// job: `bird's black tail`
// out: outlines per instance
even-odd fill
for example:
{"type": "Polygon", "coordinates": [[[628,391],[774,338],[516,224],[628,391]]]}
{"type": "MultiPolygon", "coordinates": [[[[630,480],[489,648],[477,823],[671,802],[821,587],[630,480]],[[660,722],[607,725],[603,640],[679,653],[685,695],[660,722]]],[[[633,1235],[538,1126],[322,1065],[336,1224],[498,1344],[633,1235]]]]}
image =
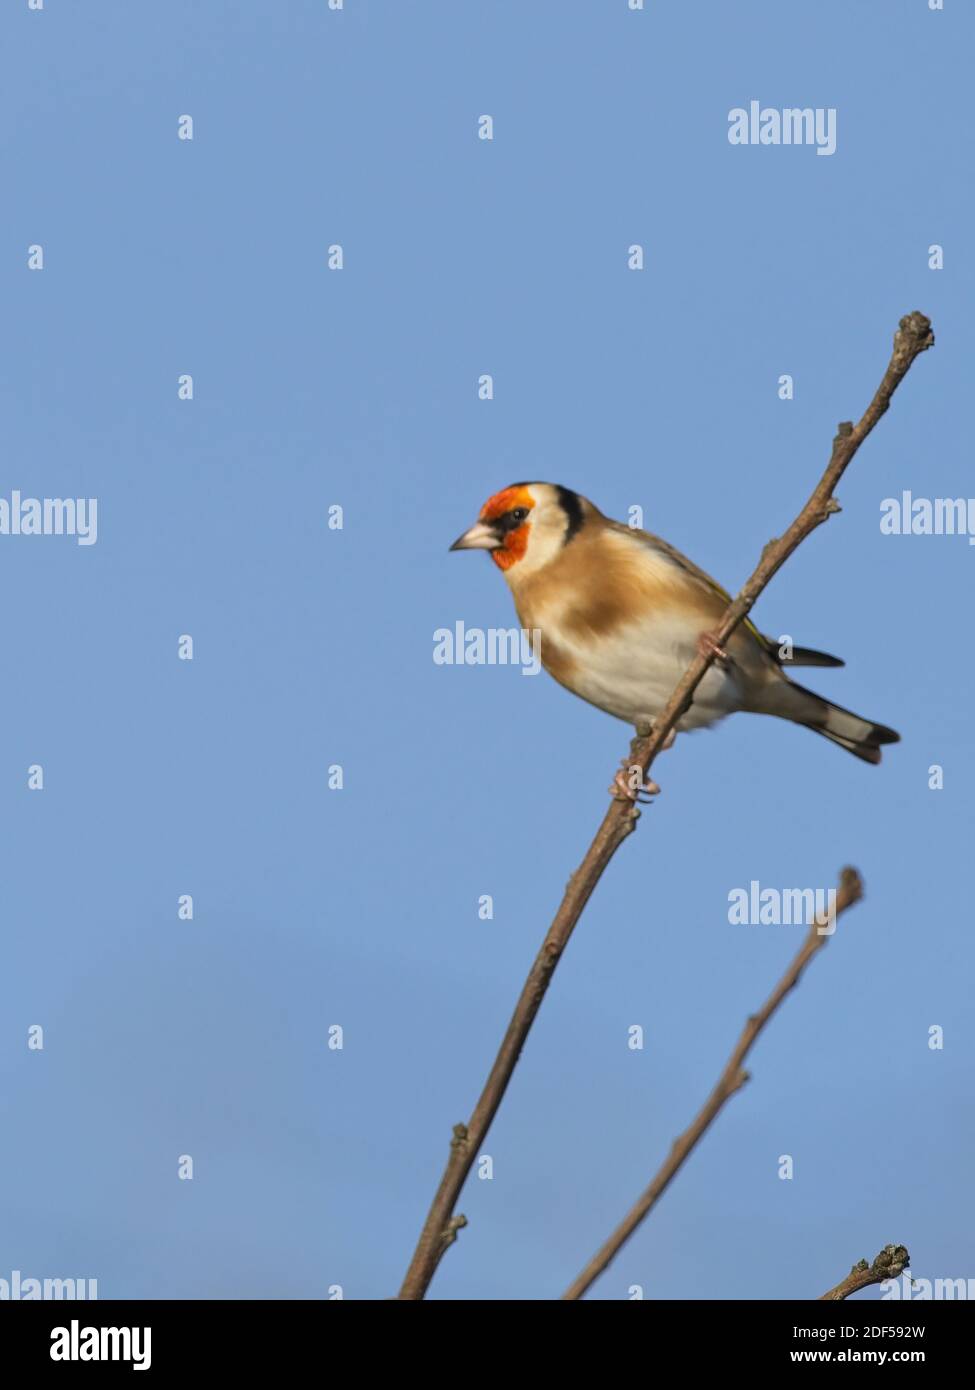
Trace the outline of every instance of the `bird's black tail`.
{"type": "Polygon", "coordinates": [[[774,687],[765,710],[814,730],[862,760],[872,764],[880,764],[882,756],[882,746],[900,741],[900,735],[892,729],[859,716],[788,680],[774,687]]]}

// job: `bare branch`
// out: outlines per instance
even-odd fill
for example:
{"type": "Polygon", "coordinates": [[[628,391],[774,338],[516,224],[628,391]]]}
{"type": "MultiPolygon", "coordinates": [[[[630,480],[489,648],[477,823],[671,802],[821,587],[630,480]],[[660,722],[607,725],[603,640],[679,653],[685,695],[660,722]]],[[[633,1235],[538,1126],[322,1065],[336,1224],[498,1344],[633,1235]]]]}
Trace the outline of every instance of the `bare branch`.
{"type": "MultiPolygon", "coordinates": [[[[454,1143],[399,1294],[400,1299],[423,1299],[443,1251],[443,1241],[460,1192],[501,1101],[557,965],[584,908],[612,856],[635,827],[640,812],[629,801],[613,800],[577,871],[572,875],[561,903],[528,974],[496,1058],[461,1141],[454,1143]]],[[[720,649],[751,608],[772,577],[803,540],[837,509],[831,493],[859,447],[888,408],[893,394],[917,356],[934,344],[930,320],[917,311],[901,319],[890,361],[872,401],[857,425],[840,424],[827,468],[807,503],[783,536],[766,544],[758,566],[727,611],[713,636],[714,648],[693,660],[648,737],[633,740],[630,760],[648,770],[669,733],[690,705],[696,689],[720,649]]]]}
{"type": "Polygon", "coordinates": [[[863,1259],[853,1266],[850,1274],[836,1286],[822,1295],[817,1301],[840,1301],[868,1286],[897,1278],[910,1265],[910,1257],[906,1247],[889,1244],[880,1251],[871,1266],[863,1259]]]}
{"type": "MultiPolygon", "coordinates": [[[[761,1009],[749,1017],[735,1047],[710,1096],[692,1123],[674,1143],[667,1158],[648,1187],[633,1206],[613,1233],[562,1296],[564,1301],[579,1299],[605,1269],[651,1210],[725,1104],[750,1078],[743,1065],[750,1049],[772,1015],[796,984],[814,955],[825,945],[830,935],[820,931],[820,919],[812,924],[802,945],[781,979],[761,1009]]],[[[842,872],[835,905],[837,916],[862,898],[863,885],[856,871],[846,867],[842,872]]]]}

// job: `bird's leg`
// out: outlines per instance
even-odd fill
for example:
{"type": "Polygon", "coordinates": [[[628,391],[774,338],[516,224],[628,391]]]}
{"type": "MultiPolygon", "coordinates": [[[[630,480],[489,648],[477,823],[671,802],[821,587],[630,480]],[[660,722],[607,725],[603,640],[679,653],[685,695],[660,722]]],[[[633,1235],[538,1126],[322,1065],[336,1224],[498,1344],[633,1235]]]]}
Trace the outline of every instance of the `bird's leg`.
{"type": "MultiPolygon", "coordinates": [[[[636,738],[631,744],[631,751],[635,752],[637,742],[649,738],[653,733],[656,726],[656,721],[645,719],[637,721],[636,728],[636,738]]],[[[678,734],[676,728],[672,727],[665,737],[658,751],[666,751],[672,747],[678,734]]]]}
{"type": "MultiPolygon", "coordinates": [[[[608,790],[615,799],[628,801],[635,804],[644,796],[647,800],[661,791],[659,785],[652,779],[647,779],[641,764],[634,760],[643,741],[651,736],[655,726],[652,720],[644,718],[636,722],[636,736],[631,742],[630,758],[621,759],[621,766],[608,790]]],[[[670,729],[658,751],[667,750],[674,744],[677,729],[670,729]]]]}
{"type": "Polygon", "coordinates": [[[697,640],[697,649],[699,654],[703,656],[713,656],[720,665],[727,665],[729,661],[728,653],[718,644],[713,633],[705,632],[700,634],[697,640]]]}

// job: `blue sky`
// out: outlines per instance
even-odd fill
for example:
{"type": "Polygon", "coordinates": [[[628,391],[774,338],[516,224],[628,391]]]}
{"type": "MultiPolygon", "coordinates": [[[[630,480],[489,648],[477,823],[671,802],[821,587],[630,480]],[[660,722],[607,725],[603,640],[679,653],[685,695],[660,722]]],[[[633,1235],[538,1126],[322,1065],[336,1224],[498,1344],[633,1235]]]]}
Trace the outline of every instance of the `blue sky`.
{"type": "Polygon", "coordinates": [[[514,623],[507,587],[485,557],[446,553],[488,495],[517,478],[561,481],[624,520],[629,509],[733,589],[792,518],[823,469],[837,422],[860,414],[881,376],[899,316],[919,307],[938,334],[838,489],[843,511],[804,545],[759,601],[762,628],[846,657],[846,670],[807,673],[804,683],[904,735],[873,769],[802,729],[745,715],[683,739],[655,765],[663,793],[607,872],[568,950],[487,1144],[495,1176],[470,1180],[460,1203],[470,1223],[439,1269],[432,1298],[557,1297],[642,1189],[712,1086],[746,1015],[763,1000],[799,943],[796,927],[729,925],[728,893],[741,886],[828,887],[851,861],[868,889],[754,1050],[752,1076],[591,1298],[769,1298],[817,1295],[890,1240],[908,1245],[917,1277],[972,1276],[971,802],[971,550],[963,536],[882,536],[879,505],[887,496],[962,497],[973,491],[966,421],[971,355],[970,7],[917,0],[679,5],[347,1],[47,2],[39,13],[11,0],[3,11],[5,205],[0,262],[5,312],[0,496],[98,497],[98,541],[0,535],[3,631],[0,1273],[97,1278],[101,1297],[384,1298],[397,1289],[457,1123],[469,1114],[560,892],[597,826],[628,729],[552,684],[505,666],[436,666],[433,631],[514,623]],[[728,144],[728,111],[749,103],[836,108],[837,152],[728,144]],[[626,269],[631,244],[645,246],[644,271],[626,269]],[[494,141],[475,138],[480,115],[493,115],[494,141]],[[27,270],[28,246],[43,245],[44,270],[27,270]],[[480,374],[494,376],[494,400],[477,400],[480,374]]]}

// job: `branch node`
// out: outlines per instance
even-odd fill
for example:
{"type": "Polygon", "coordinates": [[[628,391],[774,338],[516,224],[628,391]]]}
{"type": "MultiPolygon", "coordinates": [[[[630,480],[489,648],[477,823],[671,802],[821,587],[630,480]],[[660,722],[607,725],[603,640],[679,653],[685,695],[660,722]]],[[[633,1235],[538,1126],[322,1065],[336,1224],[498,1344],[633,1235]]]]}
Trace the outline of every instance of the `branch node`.
{"type": "Polygon", "coordinates": [[[836,1286],[820,1296],[819,1301],[843,1301],[851,1295],[873,1284],[883,1283],[898,1278],[910,1264],[910,1257],[907,1248],[901,1245],[888,1244],[879,1253],[871,1265],[863,1258],[851,1267],[850,1274],[836,1286]]]}
{"type": "Polygon", "coordinates": [[[878,1255],[870,1269],[871,1274],[881,1281],[898,1277],[910,1264],[910,1257],[907,1248],[901,1245],[888,1244],[878,1255]]]}
{"type": "Polygon", "coordinates": [[[865,891],[864,883],[857,869],[851,866],[845,866],[840,872],[840,891],[850,904],[858,902],[863,898],[865,891]]]}
{"type": "Polygon", "coordinates": [[[918,311],[914,311],[900,320],[898,329],[894,336],[895,353],[899,351],[915,355],[928,349],[934,345],[935,339],[929,318],[918,311]]]}
{"type": "Polygon", "coordinates": [[[458,1232],[469,1224],[465,1215],[459,1213],[453,1216],[441,1235],[441,1254],[457,1240],[458,1232]]]}

